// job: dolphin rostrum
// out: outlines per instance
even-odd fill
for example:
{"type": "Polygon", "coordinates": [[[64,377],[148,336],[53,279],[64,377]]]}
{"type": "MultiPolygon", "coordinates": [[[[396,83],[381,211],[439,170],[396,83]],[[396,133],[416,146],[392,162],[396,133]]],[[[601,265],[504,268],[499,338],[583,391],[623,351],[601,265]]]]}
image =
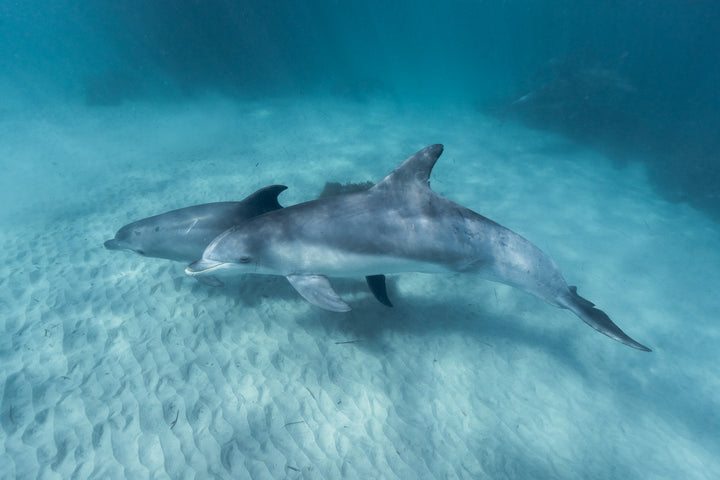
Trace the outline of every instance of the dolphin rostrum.
{"type": "Polygon", "coordinates": [[[218,271],[284,275],[295,289],[309,302],[326,310],[344,312],[351,309],[333,289],[328,278],[403,272],[452,272],[475,273],[484,278],[524,290],[557,307],[569,309],[596,330],[628,346],[645,351],[651,351],[628,336],[591,302],[579,296],[575,287],[568,286],[553,260],[525,238],[494,222],[437,194],[430,189],[429,178],[432,169],[443,150],[443,145],[432,145],[414,154],[384,179],[367,191],[314,200],[264,214],[225,231],[209,244],[200,259],[186,267],[186,273],[195,276],[210,275],[218,271]]]}
{"type": "MultiPolygon", "coordinates": [[[[104,242],[105,249],[114,250],[129,250],[143,256],[168,259],[187,263],[199,259],[207,245],[222,232],[251,218],[273,210],[282,209],[276,197],[288,187],[281,185],[272,185],[258,190],[241,201],[235,202],[218,202],[192,206],[171,211],[133,222],[120,228],[113,239],[104,242]]],[[[387,295],[384,275],[377,274],[366,278],[369,288],[378,301],[388,306],[392,306],[387,295]]],[[[214,275],[198,279],[209,285],[218,286],[222,285],[222,281],[214,275]]]]}

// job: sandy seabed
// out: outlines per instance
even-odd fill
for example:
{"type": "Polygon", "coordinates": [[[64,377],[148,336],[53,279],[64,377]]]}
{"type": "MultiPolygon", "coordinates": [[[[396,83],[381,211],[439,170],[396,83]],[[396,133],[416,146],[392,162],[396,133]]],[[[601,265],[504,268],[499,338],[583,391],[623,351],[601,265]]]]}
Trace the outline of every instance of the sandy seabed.
{"type": "Polygon", "coordinates": [[[4,170],[0,242],[4,257],[0,279],[0,468],[1,478],[422,478],[711,479],[720,477],[719,297],[720,227],[689,207],[666,202],[650,188],[640,165],[629,161],[624,168],[561,137],[494,120],[456,106],[397,106],[382,102],[354,103],[336,99],[278,99],[256,102],[209,98],[181,104],[134,104],[96,109],[59,105],[31,111],[10,108],[0,122],[4,134],[0,150],[4,170]],[[127,222],[179,207],[212,201],[239,200],[262,186],[281,182],[290,188],[279,199],[285,206],[317,197],[326,181],[378,181],[413,152],[433,142],[446,145],[430,181],[438,192],[524,235],[553,257],[568,280],[634,338],[655,350],[649,354],[633,350],[594,332],[572,315],[516,290],[467,275],[402,274],[387,277],[392,310],[375,302],[361,279],[332,281],[354,310],[346,314],[328,313],[306,303],[282,277],[246,276],[233,285],[213,289],[184,275],[182,264],[102,249],[102,243],[127,222]]]}

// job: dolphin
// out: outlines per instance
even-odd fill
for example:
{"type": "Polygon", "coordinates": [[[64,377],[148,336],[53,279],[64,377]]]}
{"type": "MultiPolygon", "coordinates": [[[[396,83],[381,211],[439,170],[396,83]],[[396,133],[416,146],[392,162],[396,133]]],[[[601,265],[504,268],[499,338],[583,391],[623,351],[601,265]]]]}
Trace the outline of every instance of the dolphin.
{"type": "MultiPolygon", "coordinates": [[[[104,248],[111,250],[129,250],[142,256],[167,259],[187,263],[199,259],[207,245],[217,236],[228,229],[258,215],[282,208],[276,197],[288,187],[281,185],[272,185],[258,190],[241,201],[233,202],[218,202],[192,206],[175,210],[136,221],[122,227],[113,238],[104,242],[104,248]]],[[[379,302],[387,306],[393,307],[387,295],[385,275],[375,275],[365,278],[372,293],[379,302]]],[[[197,279],[211,286],[222,286],[223,282],[215,275],[197,279]]]]}
{"type": "Polygon", "coordinates": [[[259,190],[238,202],[218,202],[192,206],[171,211],[133,222],[122,227],[113,238],[104,242],[104,247],[110,250],[130,250],[142,256],[160,258],[189,263],[200,258],[206,246],[220,233],[253,217],[269,211],[282,208],[277,199],[278,195],[288,187],[281,185],[272,185],[259,190]]]}
{"type": "Polygon", "coordinates": [[[576,287],[568,286],[554,261],[537,247],[521,236],[489,219],[441,196],[430,189],[429,178],[434,165],[443,151],[443,145],[426,147],[410,157],[385,178],[367,191],[314,200],[257,216],[222,233],[207,246],[201,258],[186,267],[186,273],[198,277],[220,271],[284,275],[301,296],[318,307],[335,312],[345,312],[351,309],[332,288],[328,278],[403,272],[451,272],[474,273],[485,279],[506,284],[530,293],[556,307],[568,309],[596,330],[628,346],[645,351],[651,351],[625,334],[607,315],[577,293],[576,287]]]}

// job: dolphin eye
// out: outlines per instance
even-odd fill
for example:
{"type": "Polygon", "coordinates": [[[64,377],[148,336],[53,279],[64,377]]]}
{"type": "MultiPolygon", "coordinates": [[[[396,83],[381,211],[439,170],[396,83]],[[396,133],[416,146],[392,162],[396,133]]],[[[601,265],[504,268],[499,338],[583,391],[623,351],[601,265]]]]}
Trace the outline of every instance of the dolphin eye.
{"type": "Polygon", "coordinates": [[[137,253],[143,256],[145,255],[145,252],[142,250],[136,250],[136,254],[137,253]]]}
{"type": "Polygon", "coordinates": [[[243,256],[239,258],[239,263],[250,263],[251,260],[250,257],[246,256],[243,256]]]}

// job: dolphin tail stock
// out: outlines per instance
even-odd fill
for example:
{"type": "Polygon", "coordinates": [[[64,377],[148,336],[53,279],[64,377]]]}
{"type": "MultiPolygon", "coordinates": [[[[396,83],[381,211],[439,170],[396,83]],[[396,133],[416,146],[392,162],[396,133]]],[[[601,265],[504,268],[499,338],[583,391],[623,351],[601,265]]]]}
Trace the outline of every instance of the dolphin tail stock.
{"type": "Polygon", "coordinates": [[[587,324],[601,333],[619,342],[636,349],[649,352],[652,350],[634,340],[622,331],[609,317],[606,313],[599,309],[597,309],[593,303],[582,297],[577,292],[577,287],[570,285],[568,294],[560,299],[561,306],[570,310],[574,313],[587,324]]]}

